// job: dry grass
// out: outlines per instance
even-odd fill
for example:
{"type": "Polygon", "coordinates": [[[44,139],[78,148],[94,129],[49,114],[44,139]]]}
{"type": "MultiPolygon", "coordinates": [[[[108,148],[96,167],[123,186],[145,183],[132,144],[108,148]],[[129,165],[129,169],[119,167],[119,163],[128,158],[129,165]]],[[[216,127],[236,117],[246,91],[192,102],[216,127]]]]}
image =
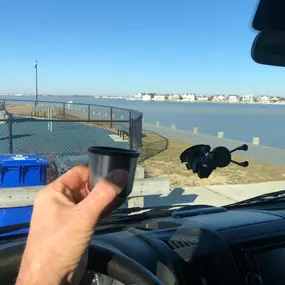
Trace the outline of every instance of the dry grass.
{"type": "Polygon", "coordinates": [[[181,163],[179,158],[182,151],[191,146],[186,143],[173,139],[168,139],[168,149],[155,156],[148,159],[140,164],[145,168],[146,172],[149,177],[166,177],[171,179],[171,185],[175,187],[190,186],[202,186],[222,184],[232,184],[255,183],[268,181],[281,180],[285,180],[285,167],[270,164],[251,159],[247,159],[246,157],[237,155],[232,157],[238,161],[249,160],[249,167],[245,168],[232,164],[225,168],[220,168],[215,170],[208,179],[201,179],[191,171],[186,170],[185,165],[181,163]]]}
{"type": "Polygon", "coordinates": [[[15,105],[7,104],[6,107],[7,112],[14,114],[26,116],[30,116],[33,108],[32,106],[20,105],[15,105]]]}

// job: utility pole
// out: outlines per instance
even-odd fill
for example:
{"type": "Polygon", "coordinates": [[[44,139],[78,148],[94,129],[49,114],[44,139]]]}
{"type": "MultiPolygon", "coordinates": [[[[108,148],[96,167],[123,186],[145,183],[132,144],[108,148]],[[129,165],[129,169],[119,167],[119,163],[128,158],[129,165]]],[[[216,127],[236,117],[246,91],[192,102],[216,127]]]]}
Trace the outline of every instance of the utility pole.
{"type": "Polygon", "coordinates": [[[36,77],[36,100],[35,104],[37,107],[38,101],[38,68],[37,59],[35,62],[36,77]]]}

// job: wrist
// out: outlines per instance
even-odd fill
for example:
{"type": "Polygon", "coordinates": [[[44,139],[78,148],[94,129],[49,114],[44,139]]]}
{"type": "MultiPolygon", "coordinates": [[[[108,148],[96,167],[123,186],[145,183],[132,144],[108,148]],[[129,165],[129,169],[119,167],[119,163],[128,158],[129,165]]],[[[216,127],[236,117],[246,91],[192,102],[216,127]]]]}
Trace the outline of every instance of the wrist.
{"type": "Polygon", "coordinates": [[[52,270],[50,269],[48,265],[47,266],[39,263],[29,263],[24,262],[22,264],[17,278],[16,285],[38,285],[42,284],[51,285],[60,285],[67,284],[67,282],[64,282],[64,278],[52,270]]]}

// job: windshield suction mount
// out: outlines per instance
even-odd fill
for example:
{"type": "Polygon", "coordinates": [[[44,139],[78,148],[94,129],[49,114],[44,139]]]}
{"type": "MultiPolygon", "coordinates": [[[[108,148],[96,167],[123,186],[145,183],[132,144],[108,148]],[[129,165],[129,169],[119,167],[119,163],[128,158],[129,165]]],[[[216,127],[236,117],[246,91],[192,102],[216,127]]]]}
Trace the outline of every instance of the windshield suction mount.
{"type": "Polygon", "coordinates": [[[209,145],[199,144],[200,145],[195,145],[183,151],[180,156],[181,163],[186,163],[187,170],[192,169],[193,173],[197,173],[198,177],[202,179],[203,178],[208,178],[211,174],[217,167],[222,168],[228,166],[231,162],[237,165],[242,167],[246,167],[249,165],[248,161],[240,162],[233,160],[231,154],[234,152],[239,150],[244,151],[248,151],[248,145],[245,144],[234,149],[230,151],[228,148],[221,146],[214,148],[211,152],[211,148],[209,145]]]}

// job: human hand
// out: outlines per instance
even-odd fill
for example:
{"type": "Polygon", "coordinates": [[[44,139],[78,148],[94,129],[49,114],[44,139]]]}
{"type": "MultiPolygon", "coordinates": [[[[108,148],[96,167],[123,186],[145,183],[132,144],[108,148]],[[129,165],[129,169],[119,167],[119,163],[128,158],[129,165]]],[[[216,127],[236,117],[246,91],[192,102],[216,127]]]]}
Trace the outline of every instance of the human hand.
{"type": "Polygon", "coordinates": [[[78,166],[69,171],[55,181],[48,185],[36,195],[27,243],[23,256],[16,285],[31,285],[44,284],[48,285],[67,284],[73,284],[74,280],[76,276],[75,272],[78,267],[83,256],[87,249],[96,224],[99,218],[109,213],[124,202],[117,197],[127,182],[128,174],[125,170],[117,170],[109,174],[108,177],[98,182],[91,193],[87,188],[88,174],[88,168],[84,166],[78,166]]]}

